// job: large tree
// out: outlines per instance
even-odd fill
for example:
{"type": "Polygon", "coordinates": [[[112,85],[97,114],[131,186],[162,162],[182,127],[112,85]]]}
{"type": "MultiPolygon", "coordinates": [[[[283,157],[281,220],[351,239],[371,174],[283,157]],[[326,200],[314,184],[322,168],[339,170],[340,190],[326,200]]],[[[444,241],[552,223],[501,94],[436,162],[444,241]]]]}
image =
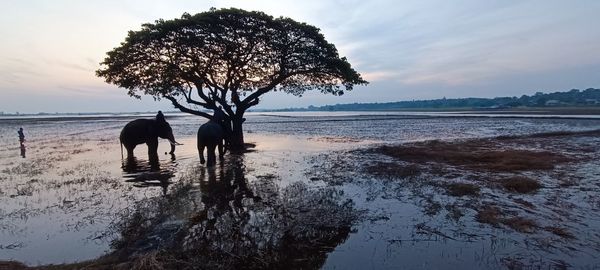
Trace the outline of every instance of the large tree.
{"type": "Polygon", "coordinates": [[[152,96],[156,99],[168,99],[178,110],[211,119],[211,115],[201,109],[222,110],[232,125],[230,141],[232,149],[241,149],[244,143],[242,126],[245,111],[258,104],[260,96],[274,90],[300,96],[307,90],[317,90],[327,94],[340,95],[358,85],[367,83],[351,66],[345,57],[340,57],[334,45],[326,41],[318,28],[283,17],[275,18],[264,13],[237,9],[214,9],[194,15],[185,13],[180,19],[158,20],[153,23],[143,24],[141,30],[129,32],[124,42],[108,53],[96,74],[108,82],[128,90],[129,95],[138,98],[143,94],[152,96]]]}

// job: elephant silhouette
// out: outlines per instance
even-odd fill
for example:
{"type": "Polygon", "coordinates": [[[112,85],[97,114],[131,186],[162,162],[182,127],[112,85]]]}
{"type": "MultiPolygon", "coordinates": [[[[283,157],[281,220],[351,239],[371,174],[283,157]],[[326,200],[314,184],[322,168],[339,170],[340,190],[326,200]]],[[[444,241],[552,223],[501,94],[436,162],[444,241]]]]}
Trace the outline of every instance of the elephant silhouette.
{"type": "Polygon", "coordinates": [[[227,145],[227,135],[229,131],[228,126],[227,128],[228,121],[217,121],[212,119],[199,127],[197,135],[197,146],[199,154],[200,162],[203,165],[206,161],[207,166],[214,166],[216,163],[215,149],[218,149],[219,157],[222,161],[226,149],[224,149],[224,140],[227,145]],[[205,161],[204,157],[204,151],[205,147],[207,150],[207,157],[205,161]]]}
{"type": "Polygon", "coordinates": [[[155,119],[137,119],[132,121],[125,125],[120,134],[121,153],[123,153],[122,148],[125,147],[127,151],[127,158],[130,159],[134,157],[133,152],[137,145],[145,143],[148,147],[148,154],[150,162],[158,162],[158,156],[157,150],[158,146],[158,137],[169,140],[171,147],[170,154],[174,154],[176,144],[178,144],[175,140],[171,126],[165,119],[163,114],[160,110],[157,114],[155,119]]]}

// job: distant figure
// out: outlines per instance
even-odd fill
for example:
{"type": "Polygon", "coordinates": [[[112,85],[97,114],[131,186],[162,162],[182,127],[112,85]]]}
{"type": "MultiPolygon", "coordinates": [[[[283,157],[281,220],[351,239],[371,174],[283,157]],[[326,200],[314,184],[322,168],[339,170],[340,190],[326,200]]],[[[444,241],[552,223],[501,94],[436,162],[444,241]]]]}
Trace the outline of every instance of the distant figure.
{"type": "Polygon", "coordinates": [[[22,126],[18,131],[19,140],[21,145],[23,145],[25,141],[25,137],[22,126]]]}
{"type": "Polygon", "coordinates": [[[19,140],[20,144],[21,157],[24,158],[26,157],[26,149],[24,144],[25,140],[24,132],[22,126],[18,131],[19,140]]]}

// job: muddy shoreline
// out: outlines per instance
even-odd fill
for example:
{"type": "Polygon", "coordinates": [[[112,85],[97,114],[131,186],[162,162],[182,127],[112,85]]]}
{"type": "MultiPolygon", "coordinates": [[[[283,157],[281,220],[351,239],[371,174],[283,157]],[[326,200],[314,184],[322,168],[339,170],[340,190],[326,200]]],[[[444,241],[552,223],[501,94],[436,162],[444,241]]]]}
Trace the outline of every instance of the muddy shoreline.
{"type": "MultiPolygon", "coordinates": [[[[338,186],[354,184],[367,187],[377,180],[384,186],[375,192],[378,196],[419,205],[424,222],[417,222],[413,225],[411,238],[395,239],[391,237],[387,240],[391,243],[398,242],[430,241],[431,237],[460,242],[492,242],[501,240],[512,242],[510,252],[495,259],[498,264],[482,265],[483,268],[535,269],[540,268],[594,268],[600,266],[600,258],[593,254],[600,252],[599,201],[600,173],[596,170],[600,156],[600,130],[579,132],[554,132],[533,134],[521,136],[500,136],[491,138],[444,141],[437,140],[400,144],[389,144],[341,153],[329,158],[336,161],[327,168],[343,171],[352,167],[360,168],[362,177],[343,173],[332,176],[324,174],[314,178],[338,186]]],[[[392,217],[385,215],[379,218],[387,220],[392,217]]]]}
{"type": "MultiPolygon", "coordinates": [[[[26,158],[22,158],[6,137],[0,136],[0,144],[7,146],[0,154],[0,200],[3,204],[1,215],[0,255],[4,258],[18,258],[34,269],[86,269],[141,268],[194,269],[206,267],[235,268],[279,268],[292,265],[296,268],[448,268],[467,269],[594,268],[600,265],[595,255],[600,249],[599,189],[600,185],[600,132],[593,129],[595,121],[562,120],[412,119],[401,119],[372,116],[370,121],[353,121],[352,117],[301,118],[283,122],[272,117],[260,116],[249,121],[247,140],[256,144],[254,151],[239,155],[229,155],[222,165],[210,170],[198,164],[193,133],[198,126],[185,117],[173,119],[178,139],[185,145],[177,149],[176,159],[161,155],[160,170],[152,171],[144,159],[145,147],[138,149],[135,169],[121,164],[118,143],[114,140],[123,120],[78,123],[80,129],[64,128],[77,123],[45,122],[25,129],[31,132],[26,158]],[[66,243],[63,249],[48,249],[66,243]]],[[[0,267],[18,268],[3,261],[0,267]]]]}
{"type": "MultiPolygon", "coordinates": [[[[179,205],[182,197],[192,201],[190,190],[194,189],[183,181],[167,196],[152,202],[153,206],[137,206],[139,212],[123,219],[120,238],[113,243],[114,251],[98,259],[74,264],[43,266],[28,268],[15,262],[0,264],[15,269],[159,269],[204,268],[199,266],[229,268],[270,268],[294,265],[295,268],[320,268],[326,257],[315,261],[296,260],[300,258],[314,258],[315,254],[325,255],[334,250],[309,244],[335,241],[325,246],[336,246],[345,241],[352,226],[362,222],[385,222],[392,217],[354,208],[355,202],[330,195],[339,193],[335,188],[358,181],[356,175],[344,177],[344,173],[357,164],[343,164],[348,158],[339,159],[339,155],[362,155],[370,157],[362,160],[359,174],[374,181],[394,182],[412,193],[424,216],[458,223],[462,221],[477,223],[484,230],[500,230],[512,237],[514,241],[524,241],[539,253],[576,255],[600,251],[600,234],[582,219],[583,214],[597,218],[600,201],[588,195],[588,205],[569,203],[570,197],[560,193],[583,192],[597,194],[600,180],[581,177],[576,172],[578,167],[596,160],[600,151],[600,131],[548,133],[519,136],[451,141],[428,141],[396,145],[385,145],[338,152],[337,163],[328,156],[330,163],[327,168],[314,167],[308,175],[312,181],[325,183],[334,188],[315,189],[302,185],[292,185],[289,192],[284,190],[276,199],[258,189],[242,191],[238,198],[225,199],[225,204],[239,204],[242,210],[255,206],[253,214],[298,198],[296,202],[283,208],[301,215],[291,220],[318,222],[312,230],[309,225],[299,223],[280,230],[292,238],[258,253],[244,254],[251,247],[223,247],[216,236],[203,236],[193,241],[189,237],[225,221],[210,215],[210,210],[194,210],[176,219],[172,219],[173,208],[189,207],[179,205]],[[149,216],[139,219],[158,207],[168,216],[149,216]],[[280,255],[266,251],[276,247],[283,248],[280,255]],[[289,251],[293,254],[310,254],[286,258],[289,251]],[[213,248],[206,249],[206,244],[215,241],[213,248]],[[331,232],[322,231],[322,227],[331,228],[331,232]],[[197,247],[191,250],[181,243],[197,247]],[[325,237],[320,240],[302,237],[325,237]],[[321,221],[326,215],[334,219],[321,221]],[[304,243],[295,249],[294,243],[304,243]]],[[[479,229],[461,228],[462,232],[448,232],[451,226],[439,226],[439,222],[424,222],[415,223],[413,239],[387,239],[389,243],[424,241],[433,237],[439,241],[471,242],[483,237],[479,229]]],[[[599,266],[592,261],[588,264],[570,261],[568,257],[555,258],[531,258],[524,254],[499,258],[499,266],[513,269],[545,267],[599,266]]],[[[231,160],[217,172],[219,180],[230,179],[233,189],[238,189],[247,182],[245,173],[235,168],[245,167],[242,160],[231,160]]],[[[260,229],[289,221],[273,220],[266,223],[254,224],[260,229]]],[[[196,168],[187,176],[212,174],[202,168],[196,168]]],[[[264,175],[259,177],[268,186],[277,175],[264,175]]],[[[221,228],[234,227],[240,220],[231,220],[223,224],[221,228]]],[[[220,202],[205,198],[199,201],[218,207],[220,202]]],[[[223,243],[236,243],[230,236],[222,239],[223,243]]],[[[216,200],[222,200],[223,193],[215,193],[216,200]]],[[[234,230],[232,236],[242,232],[234,230]]],[[[256,239],[252,243],[263,241],[256,239]]]]}

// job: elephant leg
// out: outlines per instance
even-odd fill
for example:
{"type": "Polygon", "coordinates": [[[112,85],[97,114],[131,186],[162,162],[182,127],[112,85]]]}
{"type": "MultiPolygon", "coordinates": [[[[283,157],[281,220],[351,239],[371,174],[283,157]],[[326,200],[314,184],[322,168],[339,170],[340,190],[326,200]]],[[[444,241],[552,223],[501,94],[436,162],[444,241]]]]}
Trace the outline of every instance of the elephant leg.
{"type": "Polygon", "coordinates": [[[222,162],[224,154],[223,147],[223,146],[222,139],[218,145],[218,148],[219,158],[222,162]]]}
{"type": "Polygon", "coordinates": [[[216,163],[215,151],[216,145],[208,145],[207,148],[207,166],[214,166],[216,163]]]}
{"type": "Polygon", "coordinates": [[[199,143],[198,144],[198,149],[200,161],[201,164],[204,164],[205,163],[204,154],[204,150],[205,146],[199,143]]]}
{"type": "Polygon", "coordinates": [[[137,145],[125,145],[125,146],[127,153],[127,159],[130,160],[128,159],[133,159],[134,155],[133,152],[134,154],[134,150],[136,146],[137,145]]]}
{"type": "Polygon", "coordinates": [[[158,145],[158,139],[153,139],[155,140],[151,140],[146,143],[148,147],[148,153],[149,161],[152,163],[157,163],[158,161],[158,155],[157,151],[158,145]]]}

